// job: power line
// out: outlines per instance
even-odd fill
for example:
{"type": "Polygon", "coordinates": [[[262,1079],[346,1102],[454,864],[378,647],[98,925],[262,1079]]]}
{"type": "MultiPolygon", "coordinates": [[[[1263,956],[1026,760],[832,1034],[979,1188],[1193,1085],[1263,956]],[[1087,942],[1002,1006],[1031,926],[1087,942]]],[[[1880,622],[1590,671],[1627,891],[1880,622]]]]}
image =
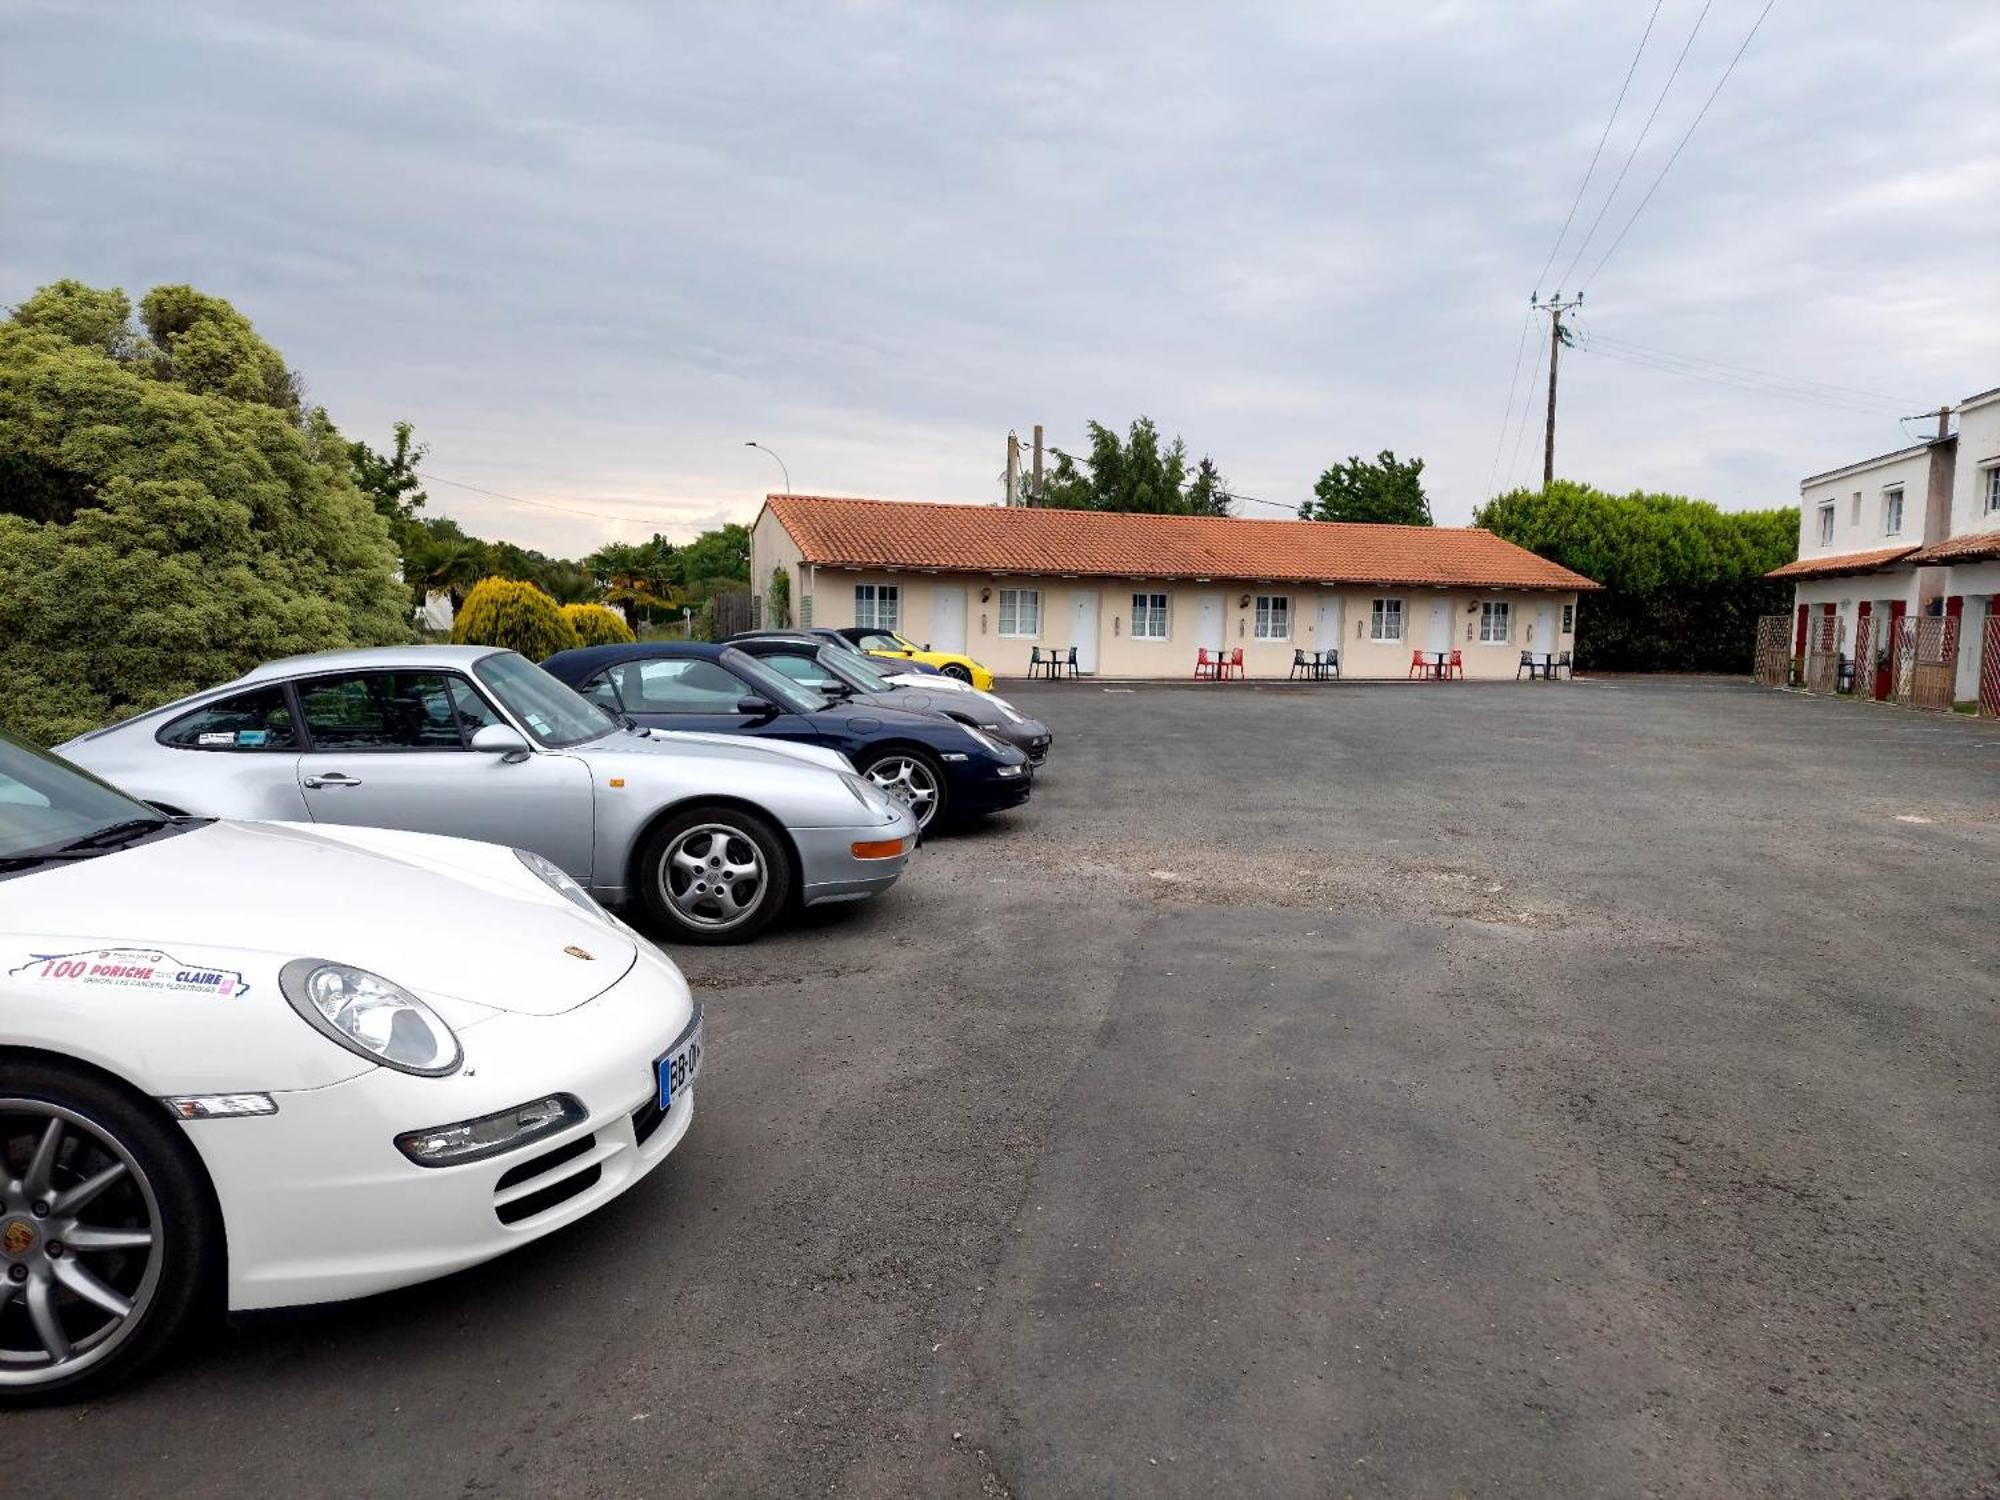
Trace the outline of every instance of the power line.
{"type": "Polygon", "coordinates": [[[1777,0],[1766,0],[1766,3],[1709,96],[1627,222],[1611,246],[1586,278],[1585,287],[1590,283],[1614,254],[1640,216],[1667,175],[1726,83],[1777,0]]]}
{"type": "MultiPolygon", "coordinates": [[[[1568,233],[1619,113],[1664,1],[1655,0],[1652,11],[1601,135],[1562,227],[1536,280],[1536,294],[1568,233]]],[[[1519,358],[1517,354],[1516,371],[1518,376],[1519,358]]]]}
{"type": "Polygon", "coordinates": [[[1779,375],[1775,373],[1701,356],[1688,356],[1604,334],[1591,333],[1590,341],[1641,354],[1701,367],[1712,367],[1727,373],[1750,376],[1783,384],[1804,387],[1845,396],[1858,396],[1902,410],[1924,403],[1878,391],[1779,375]]]}
{"type": "MultiPolygon", "coordinates": [[[[1224,493],[1228,500],[1265,505],[1284,510],[1296,515],[1298,508],[1296,503],[1280,502],[1240,493],[1232,489],[1225,488],[1224,493]]],[[[1052,444],[1047,446],[1046,451],[1056,457],[1087,468],[1095,468],[1090,460],[1068,452],[1052,444]]],[[[1194,486],[1190,483],[1182,487],[1182,494],[1190,493],[1194,486]]]]}
{"type": "Polygon", "coordinates": [[[1586,344],[1586,349],[1606,359],[1749,393],[1772,396],[1801,403],[1893,420],[1901,414],[1902,409],[1807,392],[1773,383],[1761,382],[1669,363],[1615,348],[1586,344]]]}
{"type": "Polygon", "coordinates": [[[1503,416],[1503,422],[1496,443],[1495,453],[1489,474],[1488,493],[1492,493],[1498,475],[1500,459],[1512,417],[1515,392],[1517,388],[1529,330],[1534,313],[1533,302],[1524,314],[1523,321],[1503,416]]]}
{"type": "Polygon", "coordinates": [[[568,514],[615,521],[635,521],[643,518],[632,514],[606,513],[521,497],[457,481],[423,471],[413,471],[428,483],[440,484],[516,504],[568,514]]]}
{"type": "Polygon", "coordinates": [[[1638,136],[1635,140],[1611,188],[1571,261],[1562,274],[1560,280],[1567,283],[1588,248],[1645,140],[1678,75],[1714,1],[1704,0],[1703,6],[1638,136]]]}
{"type": "MultiPolygon", "coordinates": [[[[1513,485],[1514,477],[1518,470],[1522,442],[1525,436],[1531,402],[1530,398],[1524,398],[1521,408],[1520,421],[1513,452],[1508,465],[1509,487],[1513,485]]],[[[1549,351],[1539,346],[1538,340],[1538,356],[1528,387],[1531,393],[1540,375],[1543,361],[1549,351]]]]}

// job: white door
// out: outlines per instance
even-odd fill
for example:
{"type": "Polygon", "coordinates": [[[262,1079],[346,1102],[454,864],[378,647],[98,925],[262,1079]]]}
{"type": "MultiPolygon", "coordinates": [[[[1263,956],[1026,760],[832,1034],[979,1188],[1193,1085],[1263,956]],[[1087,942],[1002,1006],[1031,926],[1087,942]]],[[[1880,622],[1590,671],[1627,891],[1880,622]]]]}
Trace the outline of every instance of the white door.
{"type": "Polygon", "coordinates": [[[1429,649],[1434,652],[1449,651],[1452,645],[1451,616],[1451,602],[1447,599],[1434,600],[1431,606],[1429,649]]]}
{"type": "Polygon", "coordinates": [[[1328,597],[1323,595],[1318,602],[1314,642],[1315,648],[1322,651],[1341,648],[1343,618],[1341,597],[1337,596],[1328,597]]]}
{"type": "Polygon", "coordinates": [[[1534,623],[1531,627],[1532,635],[1527,646],[1538,654],[1553,654],[1560,648],[1556,633],[1555,612],[1553,605],[1543,604],[1538,609],[1534,623]]]}
{"type": "Polygon", "coordinates": [[[1078,590],[1071,593],[1070,643],[1075,648],[1079,672],[1094,675],[1098,666],[1098,632],[1099,596],[1095,590],[1078,590]]]}
{"type": "Polygon", "coordinates": [[[1222,649],[1224,638],[1224,611],[1223,596],[1215,593],[1206,593],[1195,596],[1195,612],[1194,645],[1217,653],[1222,649]]]}
{"type": "Polygon", "coordinates": [[[934,651],[958,654],[964,653],[966,643],[965,626],[966,601],[963,586],[938,586],[933,589],[932,623],[929,644],[934,651]]]}

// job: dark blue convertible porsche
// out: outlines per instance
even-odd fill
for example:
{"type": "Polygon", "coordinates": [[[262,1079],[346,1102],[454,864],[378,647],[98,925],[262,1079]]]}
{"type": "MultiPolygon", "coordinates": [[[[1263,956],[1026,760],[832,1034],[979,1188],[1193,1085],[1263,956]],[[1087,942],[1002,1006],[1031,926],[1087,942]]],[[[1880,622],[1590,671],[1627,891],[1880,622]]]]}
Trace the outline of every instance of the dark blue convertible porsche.
{"type": "Polygon", "coordinates": [[[725,733],[777,738],[828,747],[845,754],[861,774],[909,804],[925,832],[944,820],[978,816],[1018,805],[1030,796],[1032,776],[1025,754],[979,729],[936,713],[834,703],[732,646],[697,643],[641,642],[558,652],[542,664],[545,670],[600,705],[648,728],[725,733]]]}

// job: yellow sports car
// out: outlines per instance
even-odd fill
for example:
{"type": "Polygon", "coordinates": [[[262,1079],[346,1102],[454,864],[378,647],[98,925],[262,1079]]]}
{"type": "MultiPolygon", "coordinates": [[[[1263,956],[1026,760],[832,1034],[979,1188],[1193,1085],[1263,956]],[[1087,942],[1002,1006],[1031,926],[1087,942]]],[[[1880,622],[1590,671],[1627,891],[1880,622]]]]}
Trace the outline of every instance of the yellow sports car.
{"type": "Polygon", "coordinates": [[[990,670],[963,654],[935,651],[922,647],[895,633],[872,628],[850,627],[838,632],[866,654],[884,658],[912,660],[934,668],[943,674],[968,683],[979,691],[992,691],[995,679],[990,670]]]}

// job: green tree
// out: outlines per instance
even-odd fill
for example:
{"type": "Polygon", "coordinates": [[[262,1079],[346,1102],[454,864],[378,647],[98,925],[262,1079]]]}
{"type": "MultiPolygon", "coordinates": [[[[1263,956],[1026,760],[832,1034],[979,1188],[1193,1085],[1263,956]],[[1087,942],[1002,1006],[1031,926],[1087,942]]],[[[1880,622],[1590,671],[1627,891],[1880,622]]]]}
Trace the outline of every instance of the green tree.
{"type": "Polygon", "coordinates": [[[1087,461],[1059,451],[1045,479],[1040,505],[1047,507],[1145,513],[1192,514],[1187,488],[1186,447],[1178,436],[1162,447],[1158,429],[1149,417],[1141,416],[1132,423],[1127,438],[1121,441],[1117,433],[1094,421],[1086,423],[1092,449],[1087,461]]]}
{"type": "Polygon", "coordinates": [[[1326,469],[1315,483],[1315,499],[1302,504],[1299,511],[1300,519],[1341,522],[1369,522],[1429,526],[1434,523],[1421,481],[1424,462],[1420,457],[1401,462],[1391,450],[1384,449],[1372,463],[1355,455],[1326,469]]]}
{"type": "Polygon", "coordinates": [[[1723,512],[1711,504],[1676,495],[1641,492],[1615,496],[1569,480],[1542,490],[1519,489],[1496,497],[1474,515],[1475,524],[1604,584],[1604,592],[1584,597],[1576,645],[1578,665],[1613,670],[1743,671],[1753,652],[1757,616],[1789,611],[1790,589],[1764,579],[1763,574],[1795,557],[1799,514],[1795,507],[1749,512],[1723,512]]]}
{"type": "Polygon", "coordinates": [[[456,615],[451,636],[454,644],[480,644],[509,648],[536,662],[581,643],[577,632],[550,595],[530,582],[488,577],[474,586],[456,615]]]}
{"type": "Polygon", "coordinates": [[[390,524],[400,543],[405,526],[416,519],[416,512],[426,504],[427,497],[416,469],[429,452],[428,446],[413,442],[413,424],[405,419],[392,424],[393,446],[387,454],[379,454],[359,439],[349,444],[350,467],[355,484],[390,524]]]}
{"type": "Polygon", "coordinates": [[[580,643],[585,646],[630,643],[636,639],[635,634],[618,612],[601,604],[585,603],[567,603],[559,611],[575,632],[580,643]]]}
{"type": "Polygon", "coordinates": [[[1211,458],[1205,455],[1198,463],[1193,480],[1185,495],[1190,512],[1197,515],[1228,516],[1233,513],[1233,497],[1226,481],[1211,458]]]}
{"type": "Polygon", "coordinates": [[[28,737],[49,743],[240,674],[263,660],[308,651],[409,640],[408,597],[395,581],[396,554],[383,521],[353,485],[344,441],[323,412],[274,401],[273,372],[297,395],[281,357],[225,302],[148,295],[159,326],[190,358],[157,358],[149,341],[109,320],[124,296],[60,282],[30,297],[0,329],[0,717],[28,737]],[[207,353],[186,337],[200,327],[216,334],[207,353]],[[232,350],[231,360],[209,359],[218,339],[232,350]]]}
{"type": "Polygon", "coordinates": [[[765,598],[765,623],[768,628],[783,629],[790,625],[790,573],[783,565],[773,568],[765,598]]]}
{"type": "Polygon", "coordinates": [[[250,321],[225,300],[203,294],[184,284],[154,288],[140,303],[140,315],[156,355],[150,364],[157,375],[197,394],[218,396],[270,406],[298,420],[303,416],[302,382],[285,364],[280,353],[257,335],[250,321]]]}
{"type": "Polygon", "coordinates": [[[729,523],[704,532],[676,552],[678,580],[683,592],[705,598],[722,586],[749,583],[750,528],[741,523],[729,523]]]}

